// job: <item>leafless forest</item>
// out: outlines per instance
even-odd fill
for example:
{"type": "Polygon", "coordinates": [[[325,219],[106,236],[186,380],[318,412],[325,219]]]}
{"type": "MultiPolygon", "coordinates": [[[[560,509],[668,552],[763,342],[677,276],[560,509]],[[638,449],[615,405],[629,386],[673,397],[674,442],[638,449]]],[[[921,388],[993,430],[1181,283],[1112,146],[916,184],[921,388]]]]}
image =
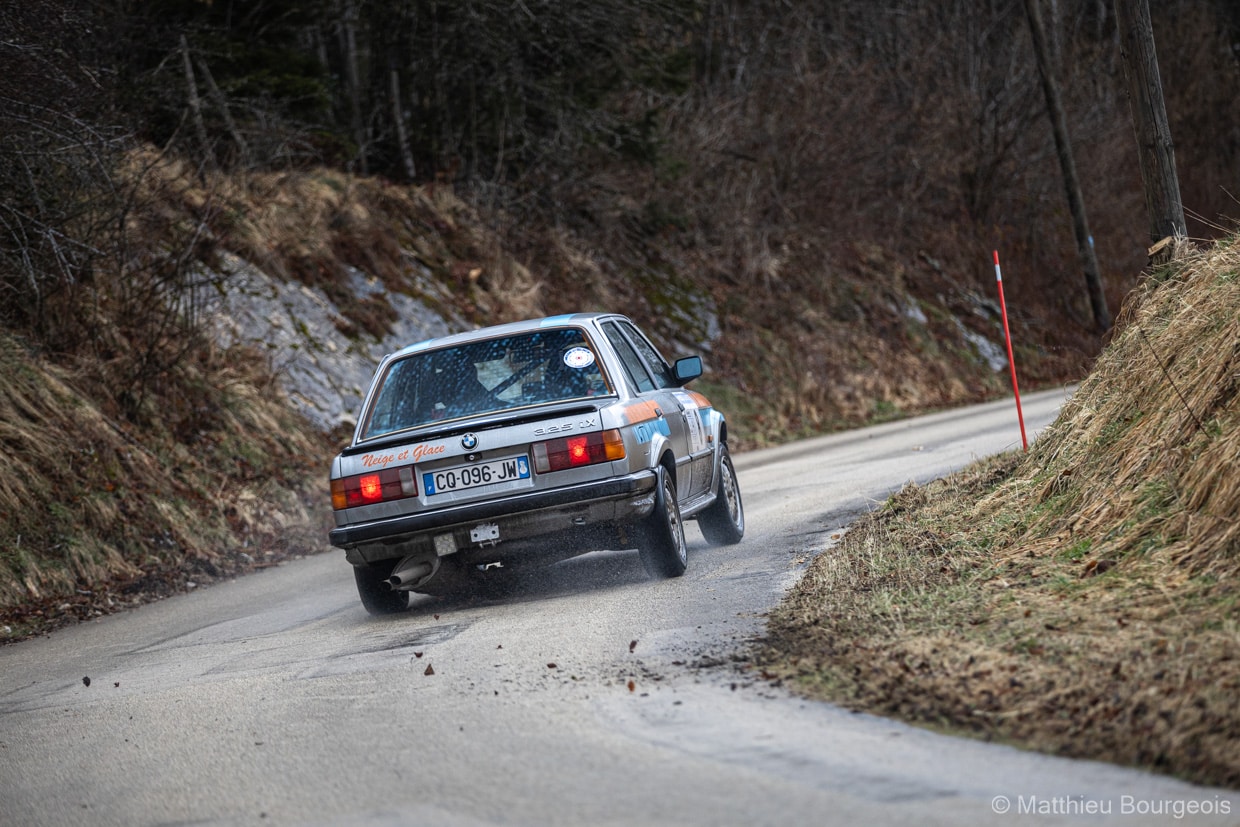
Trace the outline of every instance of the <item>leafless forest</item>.
{"type": "MultiPolygon", "coordinates": [[[[62,340],[54,299],[111,263],[135,271],[122,216],[130,208],[118,160],[135,142],[147,142],[203,166],[248,171],[330,165],[400,181],[449,184],[487,210],[514,250],[551,286],[544,302],[557,310],[573,302],[556,296],[565,263],[540,254],[552,233],[590,251],[613,284],[593,299],[638,301],[638,313],[659,316],[660,282],[712,293],[725,323],[784,342],[795,329],[816,335],[871,314],[884,289],[932,301],[951,287],[980,291],[988,275],[989,249],[1001,248],[1014,276],[1009,289],[1031,324],[1086,328],[1060,178],[1020,0],[769,2],[618,0],[614,2],[415,2],[411,0],[167,2],[42,3],[3,11],[2,86],[4,223],[0,250],[6,324],[62,340]]],[[[1143,264],[1140,185],[1112,8],[1099,0],[1042,0],[1109,301],[1118,306],[1143,264]]],[[[1222,0],[1153,0],[1151,7],[1192,236],[1213,236],[1230,227],[1240,147],[1236,108],[1240,12],[1222,0]]],[[[1057,342],[1089,352],[1088,340],[1057,342]]]]}
{"type": "MultiPolygon", "coordinates": [[[[702,300],[717,307],[721,332],[711,364],[740,388],[781,400],[780,426],[797,430],[863,414],[876,400],[900,410],[987,393],[987,376],[908,332],[908,317],[926,315],[930,340],[951,342],[950,316],[993,338],[990,250],[1001,249],[1031,381],[1068,378],[1088,365],[1101,340],[1092,327],[1021,0],[738,2],[677,0],[420,2],[413,0],[314,0],[102,2],[16,5],[0,13],[0,155],[0,285],[4,322],[53,350],[139,351],[130,394],[182,356],[157,344],[177,324],[151,297],[171,289],[211,239],[170,219],[159,242],[132,237],[133,212],[158,209],[137,199],[130,150],[143,143],[207,169],[238,173],[330,166],[417,185],[449,186],[479,207],[507,246],[540,279],[542,310],[615,305],[660,326],[668,341],[700,342],[702,300]],[[96,279],[120,272],[103,302],[96,279]]],[[[1040,0],[1109,304],[1116,311],[1145,264],[1144,205],[1112,7],[1101,0],[1040,0]]],[[[1190,234],[1208,238],[1232,229],[1240,169],[1240,12],[1225,0],[1150,0],[1190,234]]]]}

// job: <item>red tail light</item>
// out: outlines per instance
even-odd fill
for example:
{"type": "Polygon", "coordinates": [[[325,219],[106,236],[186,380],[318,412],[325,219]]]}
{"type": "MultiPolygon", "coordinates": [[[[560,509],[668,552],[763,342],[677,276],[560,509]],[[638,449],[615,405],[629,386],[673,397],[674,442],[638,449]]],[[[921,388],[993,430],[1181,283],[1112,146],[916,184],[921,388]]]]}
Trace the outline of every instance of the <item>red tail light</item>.
{"type": "Polygon", "coordinates": [[[551,440],[533,445],[533,457],[536,471],[543,473],[622,459],[626,455],[620,430],[604,431],[551,440]]]}
{"type": "Polygon", "coordinates": [[[380,471],[331,480],[331,489],[333,509],[338,510],[408,497],[417,496],[417,490],[412,465],[399,468],[385,469],[380,471]]]}
{"type": "Polygon", "coordinates": [[[569,465],[574,466],[578,465],[589,464],[590,458],[587,437],[574,437],[567,439],[567,449],[569,465]]]}
{"type": "Polygon", "coordinates": [[[370,502],[382,499],[382,484],[378,474],[364,475],[359,480],[360,495],[363,501],[370,502]]]}

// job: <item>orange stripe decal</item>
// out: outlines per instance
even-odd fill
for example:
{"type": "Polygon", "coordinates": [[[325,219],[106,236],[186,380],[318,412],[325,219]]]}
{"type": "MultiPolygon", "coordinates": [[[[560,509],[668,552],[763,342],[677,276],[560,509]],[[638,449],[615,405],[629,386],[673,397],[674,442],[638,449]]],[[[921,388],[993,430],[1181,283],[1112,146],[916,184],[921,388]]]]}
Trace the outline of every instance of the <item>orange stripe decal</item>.
{"type": "Polygon", "coordinates": [[[633,424],[657,418],[659,414],[657,413],[658,407],[657,403],[653,401],[645,401],[627,405],[624,411],[624,416],[626,423],[633,424]]]}

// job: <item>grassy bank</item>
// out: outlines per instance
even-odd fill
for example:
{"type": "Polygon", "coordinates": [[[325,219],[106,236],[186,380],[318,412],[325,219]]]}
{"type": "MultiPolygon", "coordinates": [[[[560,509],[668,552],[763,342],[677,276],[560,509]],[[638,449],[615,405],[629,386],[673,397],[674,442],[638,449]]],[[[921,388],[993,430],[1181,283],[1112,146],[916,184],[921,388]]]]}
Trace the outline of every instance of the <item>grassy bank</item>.
{"type": "Polygon", "coordinates": [[[182,360],[166,375],[148,413],[136,418],[125,418],[107,404],[108,394],[98,391],[102,366],[85,362],[75,367],[52,365],[6,334],[0,336],[0,507],[0,642],[8,642],[270,565],[291,554],[322,547],[326,501],[320,482],[325,442],[294,415],[274,387],[265,363],[253,353],[202,349],[182,360]]]}
{"type": "Polygon", "coordinates": [[[1240,588],[1240,468],[1240,252],[1233,238],[1151,274],[1127,302],[1116,336],[1058,420],[1027,453],[996,457],[932,485],[910,486],[852,527],[837,545],[823,552],[771,618],[762,668],[812,696],[925,725],[1056,753],[1142,766],[1208,784],[1240,786],[1240,588]]]}

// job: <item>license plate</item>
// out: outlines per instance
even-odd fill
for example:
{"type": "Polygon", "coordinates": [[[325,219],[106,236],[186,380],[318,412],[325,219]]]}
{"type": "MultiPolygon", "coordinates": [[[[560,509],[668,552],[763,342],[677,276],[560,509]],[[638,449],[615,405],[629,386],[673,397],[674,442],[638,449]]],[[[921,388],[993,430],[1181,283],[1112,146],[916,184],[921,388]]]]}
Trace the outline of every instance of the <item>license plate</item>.
{"type": "Polygon", "coordinates": [[[432,472],[423,472],[423,487],[427,496],[431,496],[475,488],[495,484],[529,479],[531,474],[527,456],[521,456],[448,468],[432,472]]]}

